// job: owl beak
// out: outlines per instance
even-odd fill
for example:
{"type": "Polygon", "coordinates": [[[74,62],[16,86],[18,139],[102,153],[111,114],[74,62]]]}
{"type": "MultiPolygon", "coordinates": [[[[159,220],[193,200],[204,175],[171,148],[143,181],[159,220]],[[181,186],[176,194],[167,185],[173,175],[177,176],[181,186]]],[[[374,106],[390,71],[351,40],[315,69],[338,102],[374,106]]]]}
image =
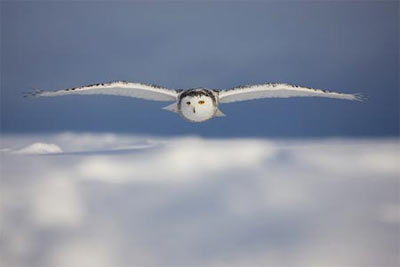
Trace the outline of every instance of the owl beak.
{"type": "Polygon", "coordinates": [[[196,113],[196,111],[194,107],[193,109],[193,113],[196,113]]]}

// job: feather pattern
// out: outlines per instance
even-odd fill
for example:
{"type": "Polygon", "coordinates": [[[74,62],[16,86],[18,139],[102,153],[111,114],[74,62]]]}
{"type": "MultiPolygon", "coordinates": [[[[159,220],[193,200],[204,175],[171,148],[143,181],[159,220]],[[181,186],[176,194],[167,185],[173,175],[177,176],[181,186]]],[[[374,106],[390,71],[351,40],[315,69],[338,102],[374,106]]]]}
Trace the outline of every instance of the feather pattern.
{"type": "Polygon", "coordinates": [[[117,81],[115,82],[101,83],[95,84],[79,87],[64,89],[55,91],[37,91],[30,94],[32,96],[39,96],[48,97],[68,95],[78,94],[85,95],[107,95],[122,96],[138,98],[149,100],[160,101],[176,101],[179,93],[177,90],[168,89],[160,86],[149,84],[128,82],[124,81],[117,81]]]}
{"type": "Polygon", "coordinates": [[[244,85],[236,87],[226,90],[219,91],[219,103],[229,103],[233,102],[264,98],[277,98],[300,97],[324,97],[342,99],[362,101],[364,99],[363,95],[359,94],[349,94],[333,92],[325,90],[311,88],[299,86],[292,85],[284,83],[265,83],[267,84],[249,85],[244,85]]]}

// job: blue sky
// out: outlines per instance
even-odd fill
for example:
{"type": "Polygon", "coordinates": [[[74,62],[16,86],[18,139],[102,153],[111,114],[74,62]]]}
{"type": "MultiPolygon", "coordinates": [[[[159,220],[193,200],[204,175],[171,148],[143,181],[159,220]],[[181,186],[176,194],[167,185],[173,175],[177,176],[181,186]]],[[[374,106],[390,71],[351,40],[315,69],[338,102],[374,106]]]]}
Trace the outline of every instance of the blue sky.
{"type": "Polygon", "coordinates": [[[67,131],[113,132],[160,135],[181,135],[190,134],[219,137],[251,136],[266,137],[306,137],[347,136],[360,137],[399,136],[399,26],[398,1],[372,2],[219,2],[215,3],[185,2],[152,3],[118,2],[21,2],[1,1],[1,132],[6,133],[62,132],[67,131]],[[200,124],[188,123],[175,114],[160,110],[166,104],[120,97],[74,96],[38,99],[22,98],[22,92],[37,89],[53,90],[112,80],[124,80],[153,83],[172,88],[206,87],[211,88],[229,88],[242,84],[270,82],[284,82],[348,93],[362,92],[371,99],[363,103],[329,99],[269,99],[222,105],[221,110],[228,115],[200,124]]]}

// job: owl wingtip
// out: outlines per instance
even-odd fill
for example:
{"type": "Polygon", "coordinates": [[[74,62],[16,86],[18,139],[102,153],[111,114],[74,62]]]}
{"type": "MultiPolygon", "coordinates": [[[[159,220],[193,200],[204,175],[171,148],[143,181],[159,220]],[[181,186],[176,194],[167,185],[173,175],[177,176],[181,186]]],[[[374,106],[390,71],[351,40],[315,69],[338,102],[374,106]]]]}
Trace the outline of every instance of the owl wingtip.
{"type": "Polygon", "coordinates": [[[364,102],[369,100],[369,96],[365,95],[367,94],[361,93],[355,93],[357,94],[353,94],[353,98],[354,96],[353,100],[355,101],[364,102]]]}

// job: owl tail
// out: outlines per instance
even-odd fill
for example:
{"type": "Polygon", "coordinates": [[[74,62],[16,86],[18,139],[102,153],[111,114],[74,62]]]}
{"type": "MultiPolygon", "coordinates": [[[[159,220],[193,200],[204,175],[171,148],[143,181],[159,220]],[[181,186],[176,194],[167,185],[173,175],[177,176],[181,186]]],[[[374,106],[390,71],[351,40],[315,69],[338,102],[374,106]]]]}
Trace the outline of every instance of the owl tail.
{"type": "Polygon", "coordinates": [[[178,110],[177,103],[173,103],[173,104],[163,107],[162,109],[173,112],[178,113],[178,110]]]}
{"type": "Polygon", "coordinates": [[[215,115],[217,117],[225,117],[226,115],[218,109],[217,110],[217,111],[215,115]]]}

